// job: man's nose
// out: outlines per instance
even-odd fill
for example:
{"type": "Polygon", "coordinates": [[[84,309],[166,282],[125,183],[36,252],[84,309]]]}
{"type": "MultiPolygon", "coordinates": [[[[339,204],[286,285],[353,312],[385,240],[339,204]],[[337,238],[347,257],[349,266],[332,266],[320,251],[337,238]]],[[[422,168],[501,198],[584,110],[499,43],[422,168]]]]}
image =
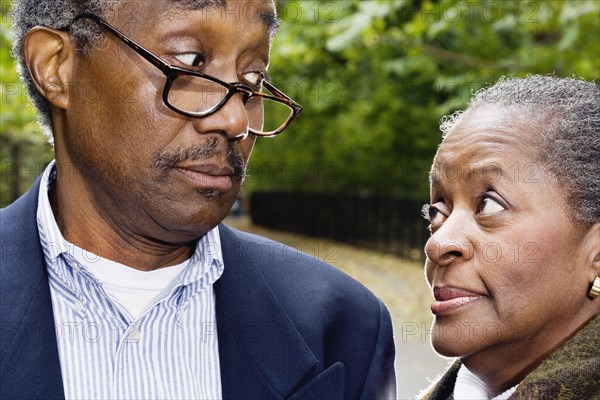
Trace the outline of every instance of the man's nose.
{"type": "Polygon", "coordinates": [[[454,211],[450,215],[428,240],[425,246],[425,251],[428,259],[436,265],[446,267],[458,261],[472,259],[474,251],[474,244],[469,234],[469,226],[466,212],[454,211]]]}
{"type": "MultiPolygon", "coordinates": [[[[194,124],[197,131],[202,134],[211,133],[215,133],[223,135],[229,140],[243,139],[248,135],[249,121],[248,113],[243,101],[243,93],[238,92],[232,96],[214,113],[207,117],[195,120],[194,124]]],[[[235,79],[229,79],[230,83],[235,79]]]]}

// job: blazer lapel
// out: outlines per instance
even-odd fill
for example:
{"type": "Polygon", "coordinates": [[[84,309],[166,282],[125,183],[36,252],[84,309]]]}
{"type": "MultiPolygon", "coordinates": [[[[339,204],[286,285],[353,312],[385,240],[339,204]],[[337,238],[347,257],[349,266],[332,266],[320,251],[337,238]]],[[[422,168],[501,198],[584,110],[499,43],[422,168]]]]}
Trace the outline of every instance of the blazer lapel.
{"type": "Polygon", "coordinates": [[[31,190],[12,205],[0,213],[0,296],[0,398],[64,398],[58,351],[50,292],[36,221],[37,201],[40,179],[38,179],[31,190]]]}
{"type": "MultiPolygon", "coordinates": [[[[318,361],[279,303],[261,272],[247,255],[251,252],[248,246],[261,245],[243,241],[228,227],[220,225],[220,233],[225,267],[224,272],[215,285],[217,312],[217,323],[223,394],[223,399],[279,399],[289,397],[299,385],[305,375],[317,365],[318,361]]],[[[269,257],[262,257],[262,262],[269,262],[269,257]]],[[[270,249],[253,249],[265,252],[270,249]]]]}
{"type": "MultiPolygon", "coordinates": [[[[288,397],[305,382],[307,374],[316,368],[318,361],[283,309],[256,265],[245,257],[255,243],[242,241],[231,229],[221,225],[220,229],[225,267],[224,273],[215,285],[223,399],[280,399],[288,397]]],[[[0,398],[64,398],[63,388],[49,285],[36,222],[37,199],[40,182],[39,178],[31,190],[12,205],[0,213],[0,318],[0,398]]],[[[328,375],[339,381],[339,368],[334,368],[328,375]]],[[[269,262],[269,257],[263,257],[261,262],[269,262]]]]}

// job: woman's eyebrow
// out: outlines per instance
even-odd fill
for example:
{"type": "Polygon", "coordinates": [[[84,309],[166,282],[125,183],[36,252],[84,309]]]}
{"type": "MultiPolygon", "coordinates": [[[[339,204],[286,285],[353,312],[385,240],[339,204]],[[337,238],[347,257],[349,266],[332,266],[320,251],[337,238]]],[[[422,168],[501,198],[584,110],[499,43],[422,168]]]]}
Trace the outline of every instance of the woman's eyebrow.
{"type": "Polygon", "coordinates": [[[463,165],[459,165],[451,163],[440,162],[436,162],[436,168],[429,173],[429,179],[430,185],[441,184],[441,181],[451,181],[462,180],[466,181],[487,180],[496,181],[500,179],[513,179],[507,172],[506,169],[502,167],[500,163],[494,162],[489,162],[484,164],[474,163],[468,163],[463,165]]]}
{"type": "Polygon", "coordinates": [[[505,178],[509,177],[504,168],[502,168],[499,164],[495,163],[489,163],[481,165],[477,165],[469,169],[464,178],[470,181],[477,179],[493,180],[495,181],[501,178],[505,178]]]}

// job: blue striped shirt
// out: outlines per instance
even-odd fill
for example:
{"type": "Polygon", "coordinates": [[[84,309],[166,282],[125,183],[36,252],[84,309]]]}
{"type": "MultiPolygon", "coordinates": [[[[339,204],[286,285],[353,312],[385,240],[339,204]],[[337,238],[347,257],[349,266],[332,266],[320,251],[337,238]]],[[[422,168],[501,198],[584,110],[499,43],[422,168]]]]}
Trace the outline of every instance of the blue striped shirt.
{"type": "Polygon", "coordinates": [[[55,178],[54,161],[46,169],[40,189],[37,222],[48,271],[65,395],[67,399],[221,399],[221,382],[213,284],[221,275],[224,269],[218,227],[212,230],[199,240],[188,265],[171,285],[153,301],[152,305],[136,319],[106,293],[101,283],[86,267],[81,257],[86,256],[73,251],[77,248],[65,240],[57,226],[48,198],[48,191],[55,178]]]}

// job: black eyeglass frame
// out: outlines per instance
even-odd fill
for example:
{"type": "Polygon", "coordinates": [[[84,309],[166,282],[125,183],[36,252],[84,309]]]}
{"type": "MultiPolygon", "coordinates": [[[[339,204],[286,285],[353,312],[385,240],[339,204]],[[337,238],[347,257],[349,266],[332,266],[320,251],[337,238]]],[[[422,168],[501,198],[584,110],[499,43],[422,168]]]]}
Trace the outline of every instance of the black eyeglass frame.
{"type": "Polygon", "coordinates": [[[286,121],[277,130],[270,132],[257,131],[249,127],[247,132],[259,137],[271,137],[277,135],[287,128],[292,121],[301,113],[302,107],[291,98],[264,79],[262,84],[272,95],[267,94],[255,91],[250,87],[238,82],[228,83],[210,75],[197,71],[190,70],[169,64],[145,48],[93,13],[83,13],[76,16],[72,21],[70,25],[81,19],[88,18],[98,23],[119,39],[129,47],[164,73],[167,79],[162,95],[163,101],[167,107],[176,112],[187,117],[196,118],[202,118],[207,117],[215,113],[233,96],[238,93],[242,93],[244,105],[251,97],[259,97],[282,103],[289,107],[293,111],[286,121]],[[219,103],[209,110],[204,112],[194,113],[187,112],[179,109],[169,102],[168,95],[173,82],[181,75],[188,75],[200,77],[214,82],[225,87],[228,91],[224,97],[219,103]]]}

